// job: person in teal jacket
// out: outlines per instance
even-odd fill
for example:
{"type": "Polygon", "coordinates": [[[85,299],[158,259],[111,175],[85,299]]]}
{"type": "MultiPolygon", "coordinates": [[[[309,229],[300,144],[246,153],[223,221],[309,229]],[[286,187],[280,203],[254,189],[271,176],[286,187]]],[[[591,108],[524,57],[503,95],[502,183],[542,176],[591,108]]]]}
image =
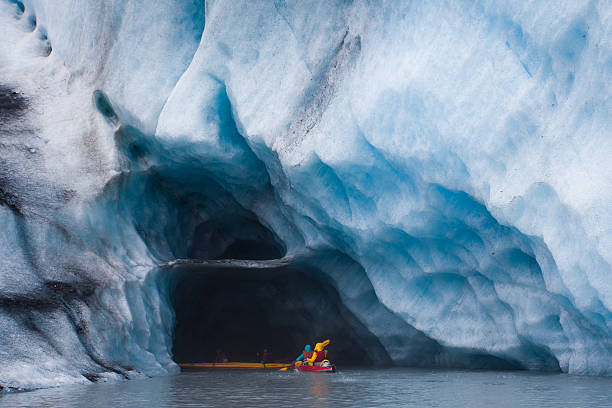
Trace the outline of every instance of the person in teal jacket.
{"type": "Polygon", "coordinates": [[[304,350],[302,353],[295,361],[305,361],[312,356],[311,346],[309,345],[305,345],[304,350]]]}

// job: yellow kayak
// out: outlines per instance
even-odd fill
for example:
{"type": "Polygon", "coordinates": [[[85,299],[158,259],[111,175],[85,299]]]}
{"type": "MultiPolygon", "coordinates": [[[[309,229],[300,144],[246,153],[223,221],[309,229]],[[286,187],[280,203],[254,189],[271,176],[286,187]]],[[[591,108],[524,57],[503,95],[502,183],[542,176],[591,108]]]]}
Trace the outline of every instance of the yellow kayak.
{"type": "Polygon", "coordinates": [[[220,368],[225,369],[231,368],[242,369],[277,369],[286,368],[291,366],[291,364],[281,363],[267,363],[265,364],[261,363],[239,362],[229,362],[225,363],[177,363],[183,369],[195,368],[218,369],[220,368]]]}

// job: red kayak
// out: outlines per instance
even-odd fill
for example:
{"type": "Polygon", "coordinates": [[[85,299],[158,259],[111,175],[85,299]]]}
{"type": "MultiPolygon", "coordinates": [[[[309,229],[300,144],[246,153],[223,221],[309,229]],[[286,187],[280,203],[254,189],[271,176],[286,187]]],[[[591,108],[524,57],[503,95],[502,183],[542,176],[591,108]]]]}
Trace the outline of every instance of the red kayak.
{"type": "Polygon", "coordinates": [[[328,372],[335,373],[336,369],[335,365],[323,366],[316,366],[300,365],[295,367],[298,371],[307,372],[328,372]]]}

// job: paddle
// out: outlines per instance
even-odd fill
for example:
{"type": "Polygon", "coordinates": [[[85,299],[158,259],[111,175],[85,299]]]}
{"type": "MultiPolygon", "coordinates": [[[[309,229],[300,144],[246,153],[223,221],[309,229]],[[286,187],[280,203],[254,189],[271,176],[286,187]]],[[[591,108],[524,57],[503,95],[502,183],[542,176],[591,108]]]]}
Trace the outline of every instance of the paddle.
{"type": "Polygon", "coordinates": [[[293,362],[290,366],[281,368],[279,371],[287,371],[289,369],[293,369],[291,370],[295,369],[295,362],[293,362]]]}

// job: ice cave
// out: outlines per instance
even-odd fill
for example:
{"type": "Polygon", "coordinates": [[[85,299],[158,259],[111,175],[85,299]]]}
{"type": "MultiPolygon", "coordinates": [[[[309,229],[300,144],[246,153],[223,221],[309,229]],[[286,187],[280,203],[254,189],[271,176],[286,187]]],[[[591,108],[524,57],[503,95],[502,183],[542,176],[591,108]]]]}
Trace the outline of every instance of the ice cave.
{"type": "Polygon", "coordinates": [[[333,336],[335,360],[346,365],[517,369],[612,376],[612,8],[607,1],[509,2],[486,0],[471,2],[307,0],[104,0],[0,0],[0,391],[23,390],[74,383],[175,374],[180,362],[207,361],[220,346],[234,359],[248,360],[264,346],[278,359],[292,359],[305,342],[333,336]]]}

